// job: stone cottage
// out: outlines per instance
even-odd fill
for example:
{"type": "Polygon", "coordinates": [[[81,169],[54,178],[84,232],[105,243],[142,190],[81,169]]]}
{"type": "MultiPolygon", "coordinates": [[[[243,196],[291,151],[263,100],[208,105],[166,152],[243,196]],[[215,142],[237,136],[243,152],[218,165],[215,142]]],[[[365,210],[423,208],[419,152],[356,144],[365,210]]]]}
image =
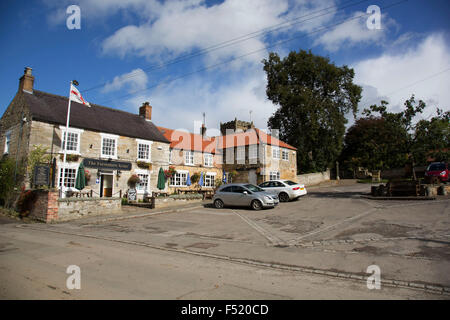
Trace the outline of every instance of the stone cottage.
{"type": "Polygon", "coordinates": [[[171,142],[170,149],[169,164],[176,170],[176,174],[168,180],[169,191],[173,192],[191,190],[213,190],[222,179],[222,156],[220,151],[216,147],[216,137],[206,137],[206,128],[202,125],[200,134],[191,133],[184,131],[158,127],[161,133],[171,142]],[[189,186],[187,185],[188,175],[190,179],[194,174],[199,175],[203,174],[203,184],[201,187],[198,183],[193,183],[189,186]]]}

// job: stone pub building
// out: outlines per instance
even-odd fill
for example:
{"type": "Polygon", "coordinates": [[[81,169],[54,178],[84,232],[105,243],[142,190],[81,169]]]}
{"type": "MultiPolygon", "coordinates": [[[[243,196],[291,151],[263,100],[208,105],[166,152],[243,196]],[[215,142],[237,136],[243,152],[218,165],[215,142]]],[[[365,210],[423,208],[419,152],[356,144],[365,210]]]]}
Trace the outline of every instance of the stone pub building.
{"type": "MultiPolygon", "coordinates": [[[[159,168],[167,169],[169,165],[169,142],[153,123],[151,117],[153,108],[146,102],[139,108],[139,114],[134,114],[94,104],[89,107],[72,101],[69,128],[68,133],[65,126],[67,113],[68,97],[59,96],[34,89],[34,78],[31,68],[27,67],[19,82],[18,91],[0,120],[0,144],[3,156],[9,157],[18,163],[25,163],[30,152],[38,145],[46,149],[55,166],[53,186],[60,188],[64,179],[70,189],[74,189],[78,167],[82,161],[86,170],[89,171],[90,178],[84,191],[92,191],[94,197],[117,197],[128,189],[127,182],[132,173],[138,175],[142,181],[136,187],[139,198],[156,190],[159,168]],[[67,136],[67,160],[64,168],[63,162],[63,138],[67,136]]],[[[25,177],[25,186],[30,188],[32,180],[28,173],[25,177]]]]}

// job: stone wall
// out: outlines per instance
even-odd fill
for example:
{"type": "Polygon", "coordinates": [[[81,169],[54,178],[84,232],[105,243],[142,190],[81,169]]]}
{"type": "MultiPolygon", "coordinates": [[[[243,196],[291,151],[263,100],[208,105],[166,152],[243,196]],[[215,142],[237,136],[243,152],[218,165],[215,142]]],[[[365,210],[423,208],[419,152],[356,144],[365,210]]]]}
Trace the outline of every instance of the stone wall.
{"type": "Polygon", "coordinates": [[[63,199],[59,198],[59,191],[39,190],[34,190],[33,192],[35,196],[29,216],[33,218],[47,223],[52,222],[70,220],[79,218],[90,215],[97,215],[121,212],[121,198],[65,198],[63,199]]]}
{"type": "Polygon", "coordinates": [[[155,201],[155,208],[162,208],[166,207],[183,205],[193,203],[201,203],[203,200],[201,198],[197,199],[175,199],[170,197],[167,197],[163,198],[156,198],[155,201]]]}
{"type": "MultiPolygon", "coordinates": [[[[18,168],[24,169],[26,165],[26,162],[29,149],[29,142],[31,123],[31,116],[24,100],[23,94],[22,92],[18,92],[11,102],[0,120],[0,156],[6,156],[17,162],[18,168]],[[10,133],[9,153],[5,153],[5,142],[7,133],[10,133]]],[[[26,175],[24,178],[27,179],[26,175]]]]}
{"type": "Polygon", "coordinates": [[[105,214],[116,213],[121,211],[121,198],[117,197],[112,198],[66,198],[57,200],[58,204],[58,221],[62,221],[75,219],[90,215],[96,215],[105,214]]]}
{"type": "Polygon", "coordinates": [[[328,169],[328,170],[324,172],[312,173],[307,174],[297,175],[297,182],[306,186],[309,186],[318,184],[322,182],[329,181],[330,179],[330,169],[328,169]]]}
{"type": "Polygon", "coordinates": [[[32,206],[29,216],[41,221],[49,223],[58,219],[58,191],[34,190],[35,196],[36,196],[35,201],[32,206]]]}

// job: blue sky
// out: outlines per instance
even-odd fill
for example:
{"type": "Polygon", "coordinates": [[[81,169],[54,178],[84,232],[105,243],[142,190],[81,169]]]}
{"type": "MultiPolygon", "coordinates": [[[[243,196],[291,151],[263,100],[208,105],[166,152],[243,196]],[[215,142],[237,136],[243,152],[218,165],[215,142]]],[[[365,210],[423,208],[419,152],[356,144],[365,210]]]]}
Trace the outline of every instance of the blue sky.
{"type": "Polygon", "coordinates": [[[277,109],[265,96],[266,79],[261,61],[272,50],[284,56],[291,50],[305,49],[328,57],[338,65],[346,64],[355,69],[355,82],[364,87],[360,109],[377,102],[382,98],[390,101],[392,110],[398,110],[411,93],[429,103],[423,117],[428,117],[437,106],[445,110],[450,110],[450,8],[447,0],[410,0],[382,9],[401,0],[360,1],[356,0],[245,0],[206,1],[194,0],[161,2],[154,0],[63,0],[5,1],[0,3],[0,38],[2,45],[0,57],[3,62],[0,75],[0,110],[2,114],[17,91],[18,81],[26,65],[33,68],[36,89],[56,94],[68,95],[69,80],[76,79],[80,84],[79,88],[87,101],[133,112],[146,100],[153,106],[153,120],[157,125],[194,130],[194,121],[202,119],[202,112],[206,112],[208,133],[212,135],[220,122],[235,119],[250,120],[250,113],[257,126],[265,129],[268,117],[277,109]],[[351,19],[363,15],[369,5],[379,5],[382,14],[380,30],[369,30],[366,25],[367,17],[351,19]],[[69,30],[66,25],[66,7],[75,3],[81,8],[81,30],[69,30]],[[239,39],[250,34],[255,36],[188,59],[188,55],[234,39],[239,39]],[[271,49],[263,49],[277,42],[295,38],[271,49]],[[281,24],[285,27],[275,31],[269,28],[281,24]],[[173,59],[184,59],[180,62],[168,65],[173,59]],[[254,33],[263,29],[272,32],[254,33]],[[256,54],[247,54],[259,50],[256,54]]]}

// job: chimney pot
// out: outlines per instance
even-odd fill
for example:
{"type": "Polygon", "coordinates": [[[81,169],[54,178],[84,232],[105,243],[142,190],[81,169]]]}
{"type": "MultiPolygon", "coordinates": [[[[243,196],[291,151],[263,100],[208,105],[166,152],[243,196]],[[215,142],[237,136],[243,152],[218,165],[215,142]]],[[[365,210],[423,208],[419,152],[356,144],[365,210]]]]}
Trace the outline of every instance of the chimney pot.
{"type": "Polygon", "coordinates": [[[19,79],[19,91],[25,91],[31,93],[33,93],[34,76],[32,74],[32,68],[30,67],[25,67],[24,71],[24,75],[19,79]]]}
{"type": "Polygon", "coordinates": [[[152,112],[152,107],[149,102],[144,102],[142,106],[139,109],[139,116],[140,116],[149,121],[151,120],[152,112]]]}

